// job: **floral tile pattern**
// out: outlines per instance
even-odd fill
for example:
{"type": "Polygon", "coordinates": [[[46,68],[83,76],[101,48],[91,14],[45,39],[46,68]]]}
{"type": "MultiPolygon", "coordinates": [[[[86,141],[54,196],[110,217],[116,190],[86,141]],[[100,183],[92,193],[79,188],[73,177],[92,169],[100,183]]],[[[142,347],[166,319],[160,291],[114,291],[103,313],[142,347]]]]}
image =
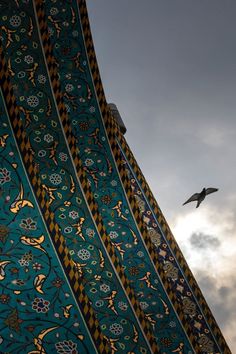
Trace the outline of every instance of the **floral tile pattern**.
{"type": "Polygon", "coordinates": [[[87,55],[89,49],[86,39],[89,34],[83,28],[82,23],[88,23],[84,1],[62,0],[2,0],[0,6],[0,39],[1,43],[0,60],[1,97],[0,104],[0,193],[1,218],[0,225],[0,299],[1,305],[0,326],[0,350],[4,353],[26,353],[30,354],[99,352],[104,353],[220,353],[220,346],[215,339],[187,282],[182,275],[180,266],[166,243],[135,176],[124,154],[121,163],[128,166],[126,173],[151,244],[146,243],[135,210],[129,201],[114,153],[121,148],[113,144],[105,127],[98,98],[100,87],[92,73],[92,64],[87,55]],[[158,263],[164,268],[161,272],[158,263]]]}

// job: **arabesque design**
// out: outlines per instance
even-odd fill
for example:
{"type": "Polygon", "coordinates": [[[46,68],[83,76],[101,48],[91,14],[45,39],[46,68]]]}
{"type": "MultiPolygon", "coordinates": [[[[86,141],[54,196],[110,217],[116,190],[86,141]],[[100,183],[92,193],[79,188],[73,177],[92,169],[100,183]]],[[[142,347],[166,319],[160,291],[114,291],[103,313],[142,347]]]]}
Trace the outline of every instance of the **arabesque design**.
{"type": "Polygon", "coordinates": [[[127,145],[107,107],[98,70],[84,1],[35,0],[13,1],[1,1],[0,30],[1,49],[0,76],[2,93],[1,104],[0,147],[0,187],[1,197],[0,250],[1,287],[0,302],[5,305],[1,316],[0,347],[4,353],[73,353],[97,352],[102,353],[230,353],[222,336],[210,313],[206,315],[206,305],[202,295],[196,296],[195,284],[192,276],[186,276],[186,266],[167,240],[155,208],[145,194],[148,188],[140,182],[136,164],[131,164],[127,145]]]}

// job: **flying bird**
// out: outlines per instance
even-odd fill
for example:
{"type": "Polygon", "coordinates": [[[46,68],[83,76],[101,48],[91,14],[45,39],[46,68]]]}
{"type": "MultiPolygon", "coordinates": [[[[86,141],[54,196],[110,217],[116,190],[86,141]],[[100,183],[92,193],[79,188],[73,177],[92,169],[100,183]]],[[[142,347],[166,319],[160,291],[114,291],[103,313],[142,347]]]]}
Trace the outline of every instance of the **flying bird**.
{"type": "Polygon", "coordinates": [[[188,203],[193,201],[197,201],[196,209],[197,208],[198,208],[202,201],[205,199],[206,195],[211,194],[209,193],[213,193],[219,190],[216,188],[203,188],[203,189],[200,193],[196,193],[191,196],[183,205],[187,204],[188,203]]]}

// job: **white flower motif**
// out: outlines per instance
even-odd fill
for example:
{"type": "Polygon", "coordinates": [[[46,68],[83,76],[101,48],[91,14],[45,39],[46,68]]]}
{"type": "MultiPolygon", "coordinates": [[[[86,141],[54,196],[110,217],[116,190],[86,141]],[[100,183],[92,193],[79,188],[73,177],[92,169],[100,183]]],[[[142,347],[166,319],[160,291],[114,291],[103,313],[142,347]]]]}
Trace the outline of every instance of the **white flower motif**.
{"type": "Polygon", "coordinates": [[[34,62],[34,60],[32,56],[31,55],[27,55],[24,57],[24,61],[28,64],[30,64],[34,62]]]}
{"type": "Polygon", "coordinates": [[[53,15],[57,15],[59,11],[58,10],[56,7],[52,7],[50,10],[50,14],[53,15]]]}
{"type": "Polygon", "coordinates": [[[95,107],[93,106],[92,105],[89,109],[90,113],[94,113],[95,111],[95,107]]]}
{"type": "Polygon", "coordinates": [[[125,311],[129,308],[128,307],[127,303],[121,301],[118,303],[118,307],[123,311],[125,311]]]}
{"type": "Polygon", "coordinates": [[[38,79],[37,77],[39,83],[41,84],[45,84],[46,82],[46,77],[43,75],[42,74],[38,75],[38,79]]]}
{"type": "Polygon", "coordinates": [[[89,259],[91,255],[89,251],[85,249],[80,249],[82,250],[79,250],[77,254],[79,255],[77,256],[83,260],[87,260],[89,259]]]}
{"type": "Polygon", "coordinates": [[[148,306],[149,308],[149,304],[146,302],[140,302],[140,306],[142,310],[145,310],[148,306]]]}
{"type": "Polygon", "coordinates": [[[66,160],[67,162],[68,156],[66,153],[62,152],[59,154],[59,158],[60,160],[65,162],[66,160]]]}
{"type": "Polygon", "coordinates": [[[79,216],[78,212],[74,210],[73,210],[69,212],[69,217],[73,219],[73,220],[78,218],[79,216]]]}
{"type": "Polygon", "coordinates": [[[126,242],[125,247],[129,249],[133,247],[132,244],[128,243],[127,244],[126,242]]]}
{"type": "Polygon", "coordinates": [[[137,254],[139,257],[143,257],[144,255],[145,254],[141,251],[138,251],[137,254]]]}
{"type": "Polygon", "coordinates": [[[118,233],[115,231],[110,231],[109,235],[111,239],[116,239],[118,237],[118,233]]]}
{"type": "Polygon", "coordinates": [[[64,340],[66,341],[58,342],[55,345],[55,346],[57,353],[62,354],[78,354],[77,348],[77,344],[75,343],[71,340],[64,340]]]}
{"type": "Polygon", "coordinates": [[[38,313],[45,313],[49,311],[50,302],[42,298],[40,298],[36,297],[32,303],[32,309],[36,311],[38,313]]]}
{"type": "Polygon", "coordinates": [[[72,84],[68,83],[67,83],[65,87],[65,89],[68,93],[69,92],[73,91],[74,87],[72,84]]]}
{"type": "Polygon", "coordinates": [[[169,324],[169,326],[173,328],[174,327],[176,327],[176,323],[173,321],[172,320],[169,324]]]}
{"type": "Polygon", "coordinates": [[[27,99],[27,104],[31,107],[37,107],[39,103],[39,100],[37,96],[29,96],[27,99]]]}
{"type": "Polygon", "coordinates": [[[45,134],[44,137],[44,141],[46,141],[48,143],[52,142],[54,140],[53,136],[49,134],[45,134]]]}
{"type": "Polygon", "coordinates": [[[90,237],[94,237],[95,233],[96,232],[92,229],[88,228],[86,230],[86,234],[90,237]]]}
{"type": "Polygon", "coordinates": [[[18,259],[18,262],[22,267],[30,265],[29,264],[29,262],[23,258],[22,257],[19,261],[18,259]]]}
{"type": "Polygon", "coordinates": [[[19,27],[21,24],[21,20],[20,16],[16,15],[15,15],[11,17],[10,20],[10,24],[14,27],[19,27]]]}
{"type": "Polygon", "coordinates": [[[94,162],[92,159],[86,159],[85,161],[85,165],[87,166],[91,166],[95,163],[94,162]]]}
{"type": "Polygon", "coordinates": [[[54,173],[50,175],[49,178],[50,182],[55,185],[59,185],[62,181],[62,179],[60,175],[56,173],[54,173]]]}
{"type": "Polygon", "coordinates": [[[110,291],[110,286],[104,283],[101,285],[100,286],[100,290],[106,293],[110,291]]]}
{"type": "Polygon", "coordinates": [[[123,328],[120,324],[116,323],[113,323],[109,328],[110,332],[114,333],[113,334],[118,336],[119,335],[122,333],[123,333],[123,328]]]}

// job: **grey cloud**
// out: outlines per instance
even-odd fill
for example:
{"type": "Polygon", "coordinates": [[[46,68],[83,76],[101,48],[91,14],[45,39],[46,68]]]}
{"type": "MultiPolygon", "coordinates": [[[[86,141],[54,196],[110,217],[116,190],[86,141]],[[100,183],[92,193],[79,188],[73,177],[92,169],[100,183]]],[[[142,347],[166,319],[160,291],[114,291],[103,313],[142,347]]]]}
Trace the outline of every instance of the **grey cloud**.
{"type": "Polygon", "coordinates": [[[190,238],[190,242],[193,247],[197,249],[202,249],[202,250],[211,248],[212,249],[218,248],[219,247],[221,243],[217,237],[209,235],[200,232],[198,233],[192,233],[191,237],[190,238]]]}
{"type": "Polygon", "coordinates": [[[229,296],[230,292],[231,294],[232,289],[230,287],[222,286],[219,290],[219,295],[224,298],[228,296],[229,296]]]}
{"type": "MultiPolygon", "coordinates": [[[[236,47],[234,46],[236,29],[236,1],[209,0],[205,1],[185,0],[150,0],[146,1],[128,0],[87,0],[92,32],[101,75],[108,102],[116,103],[127,128],[126,138],[167,220],[177,220],[178,216],[184,217],[191,211],[198,212],[193,205],[182,207],[185,197],[206,187],[213,186],[220,189],[218,193],[209,197],[202,205],[200,211],[205,210],[212,225],[225,223],[219,240],[211,235],[192,235],[190,246],[187,241],[181,248],[191,258],[191,248],[201,251],[205,246],[209,250],[213,247],[219,251],[229,236],[235,239],[236,231],[232,216],[226,216],[235,213],[236,197],[236,122],[235,118],[236,104],[235,96],[236,78],[236,47]]],[[[219,324],[228,331],[228,337],[233,349],[236,348],[235,327],[235,280],[217,289],[215,280],[203,270],[199,274],[199,283],[219,324]]],[[[224,275],[235,274],[226,267],[217,270],[222,279],[224,275]]],[[[236,261],[231,253],[232,264],[236,261]]]]}
{"type": "Polygon", "coordinates": [[[232,283],[227,286],[223,286],[219,288],[217,287],[217,283],[215,279],[206,273],[199,271],[196,275],[197,280],[204,295],[210,306],[212,311],[216,318],[221,328],[223,329],[229,325],[235,320],[236,314],[236,280],[232,278],[232,283]]]}
{"type": "Polygon", "coordinates": [[[233,353],[233,351],[236,347],[235,325],[236,311],[236,279],[231,279],[228,286],[217,287],[217,283],[215,279],[211,276],[206,273],[208,272],[199,271],[196,275],[197,280],[200,287],[207,302],[211,309],[216,320],[224,334],[227,342],[233,353]]]}
{"type": "Polygon", "coordinates": [[[116,103],[127,127],[127,139],[164,212],[167,218],[171,213],[180,212],[183,196],[213,184],[225,192],[208,199],[207,206],[215,203],[227,205],[225,198],[235,189],[236,171],[232,168],[236,163],[236,123],[235,119],[236,103],[235,97],[236,77],[236,50],[234,44],[236,29],[236,2],[231,1],[211,0],[206,1],[182,0],[175,2],[171,0],[149,0],[145,2],[134,0],[102,0],[98,1],[87,0],[95,47],[107,99],[116,103]]]}

